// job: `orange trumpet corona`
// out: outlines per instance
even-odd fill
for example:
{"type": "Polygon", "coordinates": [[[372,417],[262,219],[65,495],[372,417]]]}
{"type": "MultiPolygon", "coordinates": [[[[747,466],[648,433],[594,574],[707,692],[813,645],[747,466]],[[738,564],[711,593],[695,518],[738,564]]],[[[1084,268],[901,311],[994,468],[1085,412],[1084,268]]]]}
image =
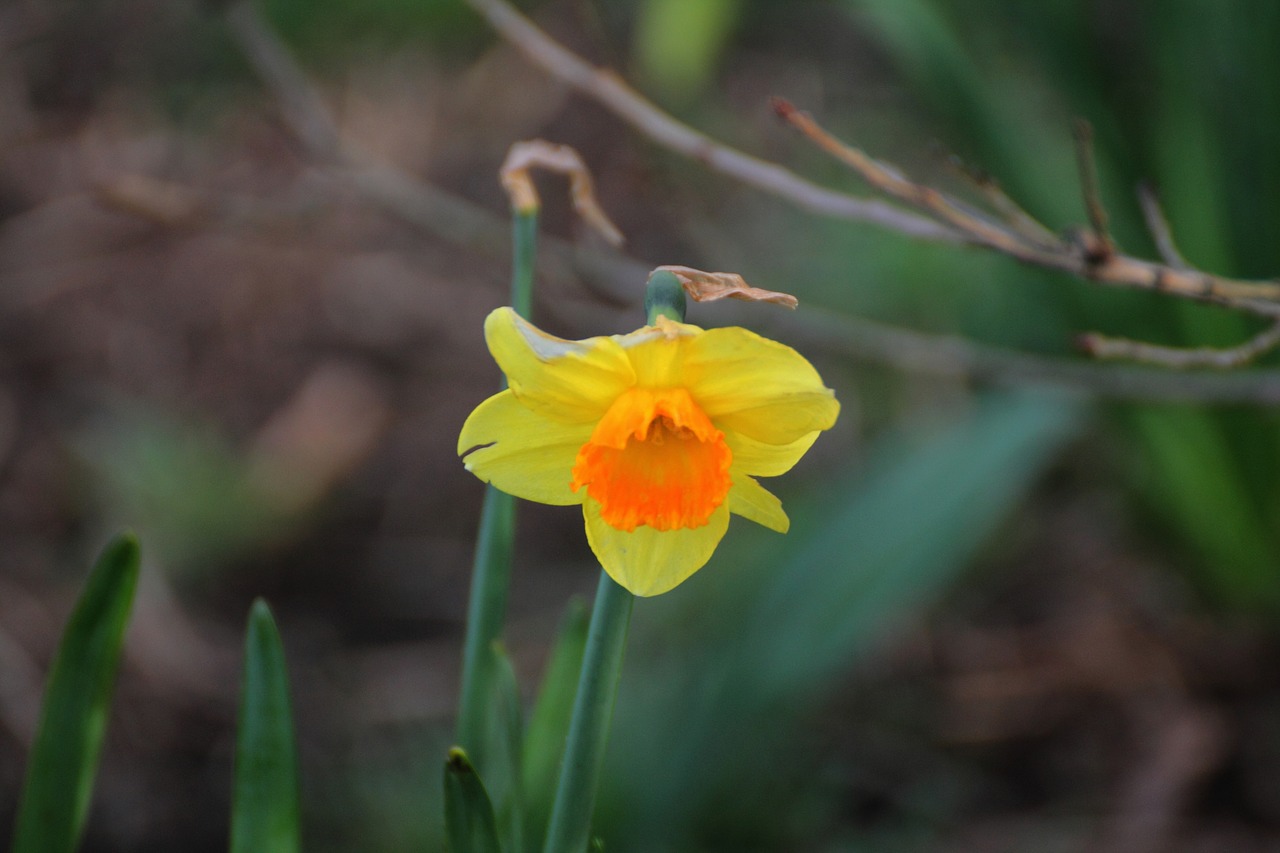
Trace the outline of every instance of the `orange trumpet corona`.
{"type": "Polygon", "coordinates": [[[702,527],[725,499],[731,485],[730,470],[733,456],[723,436],[684,388],[653,389],[632,388],[616,399],[579,452],[572,471],[572,490],[584,488],[600,505],[601,518],[614,527],[629,532],[644,524],[660,531],[702,527]]]}

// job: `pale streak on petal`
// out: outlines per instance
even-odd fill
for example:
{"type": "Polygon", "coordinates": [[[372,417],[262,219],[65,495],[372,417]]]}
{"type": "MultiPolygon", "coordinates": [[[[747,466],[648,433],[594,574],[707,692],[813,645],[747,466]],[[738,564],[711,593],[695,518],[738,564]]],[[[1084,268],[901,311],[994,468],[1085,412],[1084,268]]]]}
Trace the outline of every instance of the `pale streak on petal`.
{"type": "Polygon", "coordinates": [[[549,419],[570,423],[597,421],[622,391],[635,384],[635,372],[627,355],[616,341],[607,337],[590,338],[582,341],[571,341],[546,334],[520,317],[511,308],[499,308],[490,314],[485,323],[486,339],[491,352],[509,381],[512,391],[529,407],[549,419]]]}

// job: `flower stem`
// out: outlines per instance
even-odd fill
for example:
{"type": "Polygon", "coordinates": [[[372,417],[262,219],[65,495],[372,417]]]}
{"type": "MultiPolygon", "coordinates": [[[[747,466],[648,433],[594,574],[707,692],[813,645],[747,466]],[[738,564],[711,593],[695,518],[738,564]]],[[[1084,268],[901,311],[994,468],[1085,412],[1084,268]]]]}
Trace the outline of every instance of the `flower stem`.
{"type": "Polygon", "coordinates": [[[531,319],[533,286],[536,258],[536,240],[538,221],[538,208],[514,210],[513,227],[513,268],[511,298],[511,305],[517,313],[526,319],[531,319]]]}
{"type": "Polygon", "coordinates": [[[656,270],[650,277],[647,283],[644,305],[648,324],[655,325],[659,316],[678,322],[684,322],[687,305],[687,301],[684,289],[678,278],[669,270],[656,270]]]}
{"type": "MultiPolygon", "coordinates": [[[[481,765],[484,760],[488,713],[495,673],[492,643],[499,638],[505,618],[512,561],[515,520],[515,498],[490,486],[485,491],[472,575],[463,652],[462,682],[456,741],[481,765]]],[[[511,305],[521,316],[528,318],[531,314],[538,215],[537,207],[513,209],[513,267],[511,287],[511,305]]]]}
{"type": "Polygon", "coordinates": [[[494,675],[494,660],[490,645],[500,635],[505,616],[512,559],[516,499],[488,485],[485,491],[472,576],[464,642],[462,684],[456,742],[480,761],[486,753],[484,739],[488,728],[486,722],[494,675]]]}
{"type": "MultiPolygon", "coordinates": [[[[624,654],[634,596],[602,571],[588,631],[583,661],[545,846],[544,853],[584,853],[589,842],[592,817],[624,654]]],[[[650,277],[646,291],[645,308],[648,324],[655,325],[661,316],[679,322],[684,321],[686,305],[684,288],[672,273],[660,270],[650,277]]]]}
{"type": "Polygon", "coordinates": [[[581,673],[545,846],[544,853],[582,853],[587,850],[592,816],[624,653],[634,596],[602,572],[590,622],[581,673]]]}

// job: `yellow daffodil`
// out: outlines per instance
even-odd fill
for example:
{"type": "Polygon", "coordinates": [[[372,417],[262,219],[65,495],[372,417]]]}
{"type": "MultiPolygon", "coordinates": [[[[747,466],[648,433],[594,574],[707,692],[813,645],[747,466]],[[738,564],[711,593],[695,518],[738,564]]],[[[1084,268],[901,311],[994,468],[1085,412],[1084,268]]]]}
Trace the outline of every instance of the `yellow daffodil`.
{"type": "Polygon", "coordinates": [[[810,363],[791,348],[738,327],[707,330],[659,317],[656,324],[625,335],[571,341],[549,336],[505,307],[491,312],[484,326],[488,346],[510,386],[482,403],[465,422],[457,446],[468,470],[505,492],[527,500],[556,505],[582,504],[589,544],[609,576],[636,595],[651,596],[670,590],[705,565],[726,531],[731,512],[782,533],[790,526],[779,500],[754,479],[786,473],[836,419],[840,406],[810,363]]]}

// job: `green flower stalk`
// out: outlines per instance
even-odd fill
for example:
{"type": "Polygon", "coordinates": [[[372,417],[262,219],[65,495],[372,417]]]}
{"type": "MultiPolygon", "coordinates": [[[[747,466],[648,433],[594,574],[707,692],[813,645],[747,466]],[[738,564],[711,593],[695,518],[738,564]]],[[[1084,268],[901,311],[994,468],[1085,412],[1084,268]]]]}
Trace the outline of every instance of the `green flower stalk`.
{"type": "MultiPolygon", "coordinates": [[[[500,637],[506,613],[512,563],[515,522],[515,497],[490,485],[486,489],[482,509],[469,598],[463,656],[461,696],[456,741],[480,760],[484,757],[483,743],[487,728],[488,708],[495,674],[492,644],[500,637]]],[[[511,303],[515,313],[527,318],[531,313],[539,209],[535,197],[517,199],[513,205],[513,269],[511,287],[511,303]]],[[[505,376],[500,384],[506,388],[505,376]]]]}

